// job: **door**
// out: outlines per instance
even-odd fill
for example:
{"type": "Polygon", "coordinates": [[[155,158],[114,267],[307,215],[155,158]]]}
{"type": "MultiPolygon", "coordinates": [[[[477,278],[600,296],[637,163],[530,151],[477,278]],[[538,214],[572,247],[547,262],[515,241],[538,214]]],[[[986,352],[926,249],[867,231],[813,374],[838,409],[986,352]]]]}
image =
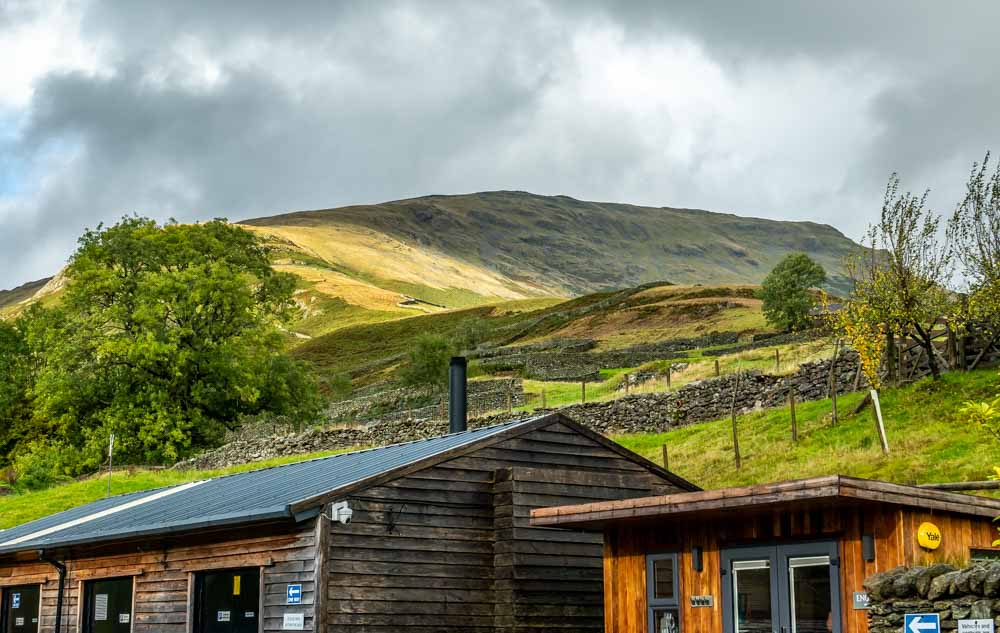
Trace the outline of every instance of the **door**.
{"type": "Polygon", "coordinates": [[[258,567],[232,570],[216,570],[198,573],[195,580],[195,633],[258,633],[260,594],[260,572],[258,567]]]}
{"type": "Polygon", "coordinates": [[[130,633],[132,625],[132,615],[133,577],[127,577],[87,581],[84,585],[84,598],[83,633],[130,633]]]}
{"type": "Polygon", "coordinates": [[[722,551],[723,587],[723,606],[725,633],[841,633],[839,578],[837,546],[833,541],[757,547],[734,548],[722,551]]]}
{"type": "Polygon", "coordinates": [[[25,585],[4,588],[2,594],[2,612],[0,612],[0,629],[4,633],[38,633],[40,610],[40,589],[39,585],[25,585]]]}

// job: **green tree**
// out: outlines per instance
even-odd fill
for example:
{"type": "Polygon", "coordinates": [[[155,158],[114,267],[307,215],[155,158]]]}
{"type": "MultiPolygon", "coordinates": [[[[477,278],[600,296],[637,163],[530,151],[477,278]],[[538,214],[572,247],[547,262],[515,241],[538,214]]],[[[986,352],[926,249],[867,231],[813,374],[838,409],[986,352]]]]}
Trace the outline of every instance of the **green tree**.
{"type": "Polygon", "coordinates": [[[793,253],[784,257],[767,276],[762,283],[760,294],[763,303],[762,308],[765,317],[770,324],[782,330],[794,330],[806,327],[809,323],[809,312],[815,302],[814,296],[809,290],[822,284],[826,279],[825,270],[805,254],[793,253]]]}
{"type": "Polygon", "coordinates": [[[84,470],[100,463],[109,432],[117,434],[116,453],[129,461],[169,462],[197,447],[217,443],[226,428],[235,428],[242,415],[269,412],[310,416],[318,406],[315,386],[305,366],[286,357],[278,324],[292,313],[293,277],[272,270],[266,252],[252,233],[221,220],[192,225],[164,224],[140,217],[126,217],[113,227],[86,231],[65,272],[68,281],[61,304],[30,323],[27,342],[32,349],[44,350],[35,381],[35,418],[53,424],[55,441],[85,448],[84,470]]]}
{"type": "Polygon", "coordinates": [[[400,377],[404,383],[413,386],[425,386],[444,387],[448,384],[449,361],[454,352],[454,346],[443,336],[431,334],[424,334],[417,338],[412,349],[408,355],[408,362],[400,371],[400,377]]]}
{"type": "Polygon", "coordinates": [[[15,446],[30,435],[34,435],[37,429],[31,422],[31,414],[32,410],[30,396],[33,378],[32,362],[25,329],[26,321],[23,317],[15,321],[9,322],[0,320],[0,466],[8,464],[15,446]]]}

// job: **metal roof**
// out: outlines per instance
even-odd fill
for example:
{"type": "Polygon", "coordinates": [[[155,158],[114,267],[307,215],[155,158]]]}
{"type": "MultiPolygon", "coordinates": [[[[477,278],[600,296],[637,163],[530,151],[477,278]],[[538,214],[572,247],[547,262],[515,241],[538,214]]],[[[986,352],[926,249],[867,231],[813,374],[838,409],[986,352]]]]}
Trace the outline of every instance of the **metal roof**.
{"type": "Polygon", "coordinates": [[[293,518],[292,505],[413,464],[449,451],[483,441],[509,430],[539,421],[546,415],[428,439],[342,454],[211,479],[200,482],[111,497],[46,517],[0,532],[0,553],[67,546],[76,544],[165,533],[197,528],[282,518],[293,518]]]}

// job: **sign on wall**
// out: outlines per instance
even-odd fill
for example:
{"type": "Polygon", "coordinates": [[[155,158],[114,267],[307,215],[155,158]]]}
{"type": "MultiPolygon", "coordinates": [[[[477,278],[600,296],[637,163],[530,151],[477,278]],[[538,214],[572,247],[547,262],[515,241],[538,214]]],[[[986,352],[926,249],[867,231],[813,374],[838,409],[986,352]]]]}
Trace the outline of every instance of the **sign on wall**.
{"type": "Polygon", "coordinates": [[[302,584],[288,584],[287,589],[286,604],[300,604],[302,596],[302,584]]]}
{"type": "Polygon", "coordinates": [[[854,610],[866,610],[870,608],[870,595],[866,592],[853,592],[852,599],[852,605],[854,610]]]}
{"type": "Polygon", "coordinates": [[[973,620],[958,620],[958,633],[994,633],[995,629],[993,619],[977,619],[973,620]]]}
{"type": "Polygon", "coordinates": [[[904,619],[904,633],[940,633],[940,622],[938,614],[928,614],[905,614],[904,619]]]}
{"type": "Polygon", "coordinates": [[[283,621],[282,630],[304,630],[304,613],[287,613],[283,615],[283,621]]]}
{"type": "Polygon", "coordinates": [[[924,522],[919,526],[917,531],[918,543],[922,548],[929,550],[935,550],[941,545],[942,537],[940,530],[935,524],[928,522],[924,522]]]}

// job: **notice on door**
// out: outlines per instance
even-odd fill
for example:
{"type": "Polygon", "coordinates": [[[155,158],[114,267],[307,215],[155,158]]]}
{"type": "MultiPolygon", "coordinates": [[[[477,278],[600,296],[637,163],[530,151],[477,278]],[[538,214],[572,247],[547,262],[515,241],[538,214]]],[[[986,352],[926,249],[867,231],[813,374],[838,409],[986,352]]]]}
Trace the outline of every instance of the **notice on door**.
{"type": "Polygon", "coordinates": [[[994,624],[994,620],[990,619],[978,619],[974,620],[958,620],[958,633],[994,633],[995,629],[994,624]]]}
{"type": "Polygon", "coordinates": [[[304,613],[287,613],[283,615],[283,623],[282,630],[304,630],[304,613]]]}
{"type": "Polygon", "coordinates": [[[108,594],[96,594],[95,599],[94,617],[95,621],[107,621],[108,617],[108,608],[109,598],[108,594]]]}
{"type": "Polygon", "coordinates": [[[217,611],[217,622],[231,622],[231,611],[217,611]]]}

